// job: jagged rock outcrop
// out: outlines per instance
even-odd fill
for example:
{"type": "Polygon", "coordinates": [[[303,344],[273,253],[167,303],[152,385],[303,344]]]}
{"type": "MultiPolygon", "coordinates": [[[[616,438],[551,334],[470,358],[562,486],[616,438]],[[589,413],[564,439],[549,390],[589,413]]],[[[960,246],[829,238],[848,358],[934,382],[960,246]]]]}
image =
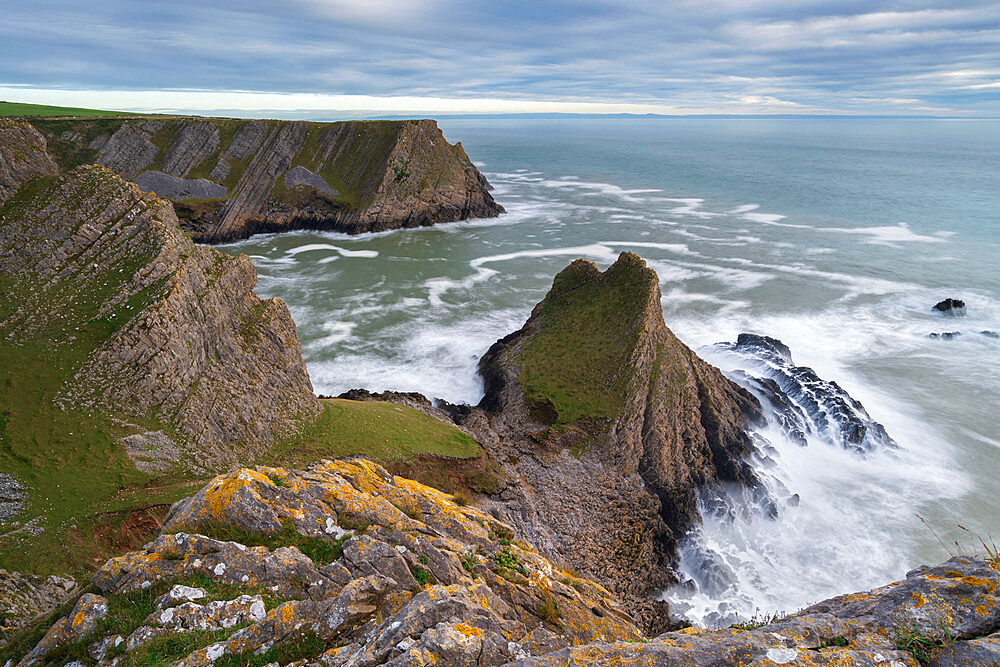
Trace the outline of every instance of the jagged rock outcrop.
{"type": "Polygon", "coordinates": [[[51,345],[93,350],[60,392],[60,402],[113,415],[138,434],[151,429],[128,424],[159,425],[201,466],[231,466],[239,456],[261,452],[303,418],[320,410],[303,363],[295,328],[285,305],[278,299],[262,301],[253,292],[257,274],[247,256],[231,257],[194,244],[180,229],[170,203],[143,192],[100,165],[80,166],[41,188],[26,188],[0,209],[0,270],[13,306],[0,324],[0,337],[7,346],[32,338],[51,339],[51,345]]]}
{"type": "Polygon", "coordinates": [[[0,118],[0,205],[12,196],[23,184],[40,176],[54,175],[58,173],[58,167],[48,154],[45,137],[28,123],[0,118]]]}
{"type": "Polygon", "coordinates": [[[788,437],[804,446],[808,435],[814,435],[829,443],[862,453],[897,448],[896,444],[881,424],[872,419],[860,402],[853,398],[835,382],[823,380],[812,368],[794,365],[790,349],[778,339],[751,333],[740,333],[735,343],[719,343],[714,347],[738,355],[751,364],[750,373],[735,373],[732,378],[755,394],[764,403],[768,405],[788,437]]]}
{"type": "Polygon", "coordinates": [[[966,316],[967,312],[965,302],[960,299],[948,298],[939,302],[933,306],[932,310],[956,317],[966,316]]]}
{"type": "Polygon", "coordinates": [[[4,640],[8,634],[36,618],[51,611],[76,591],[78,585],[71,579],[55,576],[43,577],[0,569],[0,643],[4,640]]]}
{"type": "Polygon", "coordinates": [[[1000,661],[1000,563],[959,556],[939,566],[916,568],[902,580],[874,590],[839,596],[764,625],[713,630],[691,628],[644,637],[610,593],[593,582],[556,567],[526,543],[511,539],[511,527],[434,489],[388,473],[370,461],[321,461],[300,471],[263,467],[235,471],[213,479],[196,495],[174,505],[161,535],[142,549],[107,561],[72,608],[29,645],[18,635],[2,655],[8,665],[65,664],[74,660],[99,665],[162,663],[204,667],[213,664],[314,664],[358,667],[376,665],[716,665],[720,667],[791,665],[867,665],[872,667],[990,665],[1000,661]]]}
{"type": "Polygon", "coordinates": [[[699,358],[670,332],[663,320],[657,275],[636,254],[624,253],[604,274],[588,261],[577,260],[555,278],[552,288],[521,329],[497,342],[481,359],[480,370],[485,382],[485,395],[478,408],[456,412],[457,422],[474,433],[512,480],[500,493],[491,509],[518,527],[526,539],[551,558],[560,559],[618,592],[647,627],[662,629],[669,624],[664,603],[654,601],[652,596],[672,582],[677,539],[698,519],[697,495],[700,488],[716,488],[728,483],[756,490],[758,480],[746,460],[754,449],[745,427],[764,420],[756,399],[699,358]]]}
{"type": "Polygon", "coordinates": [[[31,121],[49,140],[49,149],[64,170],[90,161],[102,164],[143,187],[173,201],[182,226],[195,241],[211,243],[231,241],[257,233],[312,228],[354,233],[420,226],[477,217],[494,217],[504,210],[491,198],[489,183],[468,158],[460,144],[449,145],[434,121],[355,121],[327,123],[157,116],[152,118],[38,119],[31,121]]]}
{"type": "Polygon", "coordinates": [[[241,657],[273,650],[281,664],[302,658],[328,665],[499,665],[520,657],[593,641],[639,641],[640,632],[604,589],[594,583],[558,569],[528,545],[512,540],[512,529],[473,507],[458,506],[451,497],[411,480],[392,476],[376,464],[362,461],[323,461],[300,471],[264,467],[244,469],[215,478],[196,495],[173,506],[162,535],[142,549],[108,561],[94,577],[95,586],[70,614],[71,624],[59,620],[18,665],[72,659],[66,648],[72,642],[106,666],[123,653],[136,663],[155,642],[200,630],[203,634],[171,659],[178,665],[208,665],[224,656],[237,665],[241,657]],[[129,604],[143,604],[144,619],[131,608],[127,625],[114,615],[129,604]]]}

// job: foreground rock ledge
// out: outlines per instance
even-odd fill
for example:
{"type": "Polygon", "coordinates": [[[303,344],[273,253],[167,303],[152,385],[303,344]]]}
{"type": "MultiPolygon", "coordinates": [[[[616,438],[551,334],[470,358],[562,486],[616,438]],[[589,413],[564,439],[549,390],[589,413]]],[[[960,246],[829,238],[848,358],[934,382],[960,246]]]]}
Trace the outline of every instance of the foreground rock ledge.
{"type": "Polygon", "coordinates": [[[933,665],[990,665],[1000,660],[1000,574],[997,564],[972,558],[955,558],[940,566],[915,569],[904,580],[872,591],[833,598],[766,626],[750,630],[681,630],[646,639],[606,589],[555,567],[529,545],[516,539],[509,526],[430,487],[395,476],[366,460],[320,462],[300,471],[260,467],[217,476],[199,493],[174,505],[160,536],[143,548],[106,562],[67,616],[55,622],[31,651],[12,659],[8,665],[62,664],[76,658],[96,665],[114,665],[123,657],[140,664],[155,650],[175,665],[241,664],[252,658],[282,664],[365,665],[828,665],[917,666],[914,654],[900,648],[906,638],[922,638],[921,653],[933,665]],[[149,616],[126,624],[120,617],[122,608],[144,604],[149,616]]]}

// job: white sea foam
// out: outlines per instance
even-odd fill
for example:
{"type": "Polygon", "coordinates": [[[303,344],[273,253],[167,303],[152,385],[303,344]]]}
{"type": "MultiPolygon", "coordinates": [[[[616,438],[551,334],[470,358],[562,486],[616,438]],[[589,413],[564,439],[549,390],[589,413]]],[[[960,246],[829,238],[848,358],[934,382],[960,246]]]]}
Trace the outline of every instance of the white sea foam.
{"type": "Polygon", "coordinates": [[[913,232],[906,223],[901,222],[894,226],[861,227],[857,228],[836,228],[828,227],[819,229],[819,231],[838,233],[853,234],[868,236],[865,243],[893,246],[898,243],[914,242],[931,243],[942,243],[955,233],[951,232],[937,232],[932,235],[923,235],[913,232]]]}
{"type": "Polygon", "coordinates": [[[287,256],[295,256],[305,252],[319,251],[322,250],[333,251],[344,257],[371,258],[379,257],[378,251],[370,250],[350,250],[335,245],[323,243],[311,243],[284,251],[287,256]]]}

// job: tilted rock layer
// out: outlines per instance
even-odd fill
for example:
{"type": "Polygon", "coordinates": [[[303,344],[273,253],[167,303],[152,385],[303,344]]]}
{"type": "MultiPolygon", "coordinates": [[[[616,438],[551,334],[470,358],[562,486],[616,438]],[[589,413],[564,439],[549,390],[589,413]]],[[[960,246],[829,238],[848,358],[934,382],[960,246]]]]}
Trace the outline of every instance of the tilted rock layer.
{"type": "Polygon", "coordinates": [[[320,462],[300,471],[263,467],[240,470],[215,478],[195,496],[175,504],[160,536],[140,550],[107,561],[67,616],[54,622],[34,646],[13,657],[9,665],[63,664],[72,659],[96,665],[144,664],[154,659],[177,665],[243,664],[400,665],[716,665],[720,667],[791,665],[865,665],[873,667],[918,667],[915,648],[927,665],[995,665],[1000,657],[1000,565],[966,556],[909,572],[906,579],[875,590],[833,598],[757,629],[685,630],[645,638],[609,593],[596,584],[555,567],[529,545],[510,539],[511,527],[432,488],[395,476],[367,460],[320,462]]]}
{"type": "Polygon", "coordinates": [[[148,118],[66,119],[36,119],[31,123],[48,138],[50,152],[64,169],[94,161],[174,202],[183,227],[195,241],[211,243],[235,240],[256,233],[312,228],[355,233],[421,226],[478,217],[494,217],[504,210],[489,195],[490,186],[459,145],[449,145],[434,121],[351,121],[331,123],[174,117],[165,116],[148,118]]]}
{"type": "Polygon", "coordinates": [[[21,185],[39,176],[58,174],[58,167],[48,154],[45,137],[29,124],[25,122],[18,122],[8,119],[0,119],[0,204],[14,194],[21,185]]]}
{"type": "Polygon", "coordinates": [[[231,465],[240,454],[259,453],[303,417],[319,411],[302,358],[295,328],[285,305],[278,299],[263,301],[253,293],[257,273],[246,256],[230,257],[193,243],[179,228],[171,203],[144,193],[103,166],[87,165],[48,182],[27,186],[0,211],[0,271],[19,307],[0,323],[0,337],[7,346],[33,336],[50,336],[54,345],[96,344],[92,354],[61,391],[63,402],[117,416],[124,422],[166,425],[200,464],[218,466],[231,465]]]}
{"type": "Polygon", "coordinates": [[[578,259],[556,277],[552,288],[521,329],[497,342],[480,360],[486,393],[479,407],[457,418],[503,464],[512,481],[501,494],[495,508],[550,557],[561,559],[625,596],[648,627],[666,627],[666,608],[653,602],[652,595],[670,583],[677,539],[698,519],[697,498],[698,488],[716,488],[727,482],[753,489],[757,479],[745,459],[754,451],[744,427],[763,420],[757,400],[698,357],[672,334],[663,321],[657,275],[635,254],[625,253],[603,274],[591,263],[578,259]]]}

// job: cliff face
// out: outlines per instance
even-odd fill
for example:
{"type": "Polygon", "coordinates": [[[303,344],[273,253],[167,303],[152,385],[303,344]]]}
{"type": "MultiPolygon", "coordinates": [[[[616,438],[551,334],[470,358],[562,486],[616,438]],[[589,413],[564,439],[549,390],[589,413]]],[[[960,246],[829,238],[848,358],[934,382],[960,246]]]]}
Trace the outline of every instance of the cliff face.
{"type": "Polygon", "coordinates": [[[58,174],[58,168],[47,153],[46,139],[29,124],[24,122],[17,122],[7,119],[0,119],[0,204],[15,194],[21,185],[39,176],[58,174]]]}
{"type": "Polygon", "coordinates": [[[649,627],[663,627],[667,622],[665,606],[658,606],[651,597],[669,583],[677,541],[699,517],[696,504],[698,490],[716,488],[727,482],[753,488],[758,480],[745,460],[754,451],[744,427],[763,419],[757,400],[700,359],[671,333],[663,321],[657,277],[639,257],[626,252],[603,274],[591,263],[578,259],[555,278],[552,289],[520,330],[497,342],[480,361],[486,392],[480,407],[458,420],[477,435],[514,480],[502,493],[496,510],[503,513],[549,556],[562,558],[626,596],[649,627]]]}
{"type": "Polygon", "coordinates": [[[489,195],[490,186],[459,145],[449,145],[434,121],[355,121],[331,123],[158,117],[125,119],[33,120],[33,125],[47,137],[49,151],[64,170],[90,161],[102,164],[145,189],[172,201],[183,228],[198,242],[212,243],[236,240],[256,233],[311,228],[357,233],[427,225],[476,217],[494,217],[504,210],[489,195]]]}
{"type": "Polygon", "coordinates": [[[91,349],[85,360],[63,385],[56,400],[75,409],[109,414],[137,436],[125,441],[137,464],[163,468],[177,462],[182,448],[197,465],[231,466],[238,456],[260,452],[319,407],[307,375],[294,326],[285,304],[276,299],[261,301],[252,291],[257,277],[248,257],[232,258],[193,243],[181,232],[170,203],[145,192],[101,166],[90,165],[26,186],[0,210],[0,276],[11,299],[0,313],[0,337],[7,346],[43,339],[70,352],[91,349]]]}
{"type": "Polygon", "coordinates": [[[721,667],[782,665],[918,666],[918,662],[939,667],[997,664],[1000,652],[1000,566],[995,561],[964,557],[909,572],[904,580],[873,590],[830,599],[759,628],[690,629],[646,637],[620,608],[613,595],[593,582],[556,567],[530,545],[513,539],[510,526],[429,487],[389,474],[374,463],[359,461],[322,461],[300,471],[266,467],[249,468],[216,477],[195,495],[174,505],[160,535],[142,548],[107,561],[94,576],[93,585],[52,619],[15,634],[0,655],[9,665],[72,664],[170,664],[190,667],[217,664],[315,664],[361,667],[377,665],[717,665],[721,667]]]}

